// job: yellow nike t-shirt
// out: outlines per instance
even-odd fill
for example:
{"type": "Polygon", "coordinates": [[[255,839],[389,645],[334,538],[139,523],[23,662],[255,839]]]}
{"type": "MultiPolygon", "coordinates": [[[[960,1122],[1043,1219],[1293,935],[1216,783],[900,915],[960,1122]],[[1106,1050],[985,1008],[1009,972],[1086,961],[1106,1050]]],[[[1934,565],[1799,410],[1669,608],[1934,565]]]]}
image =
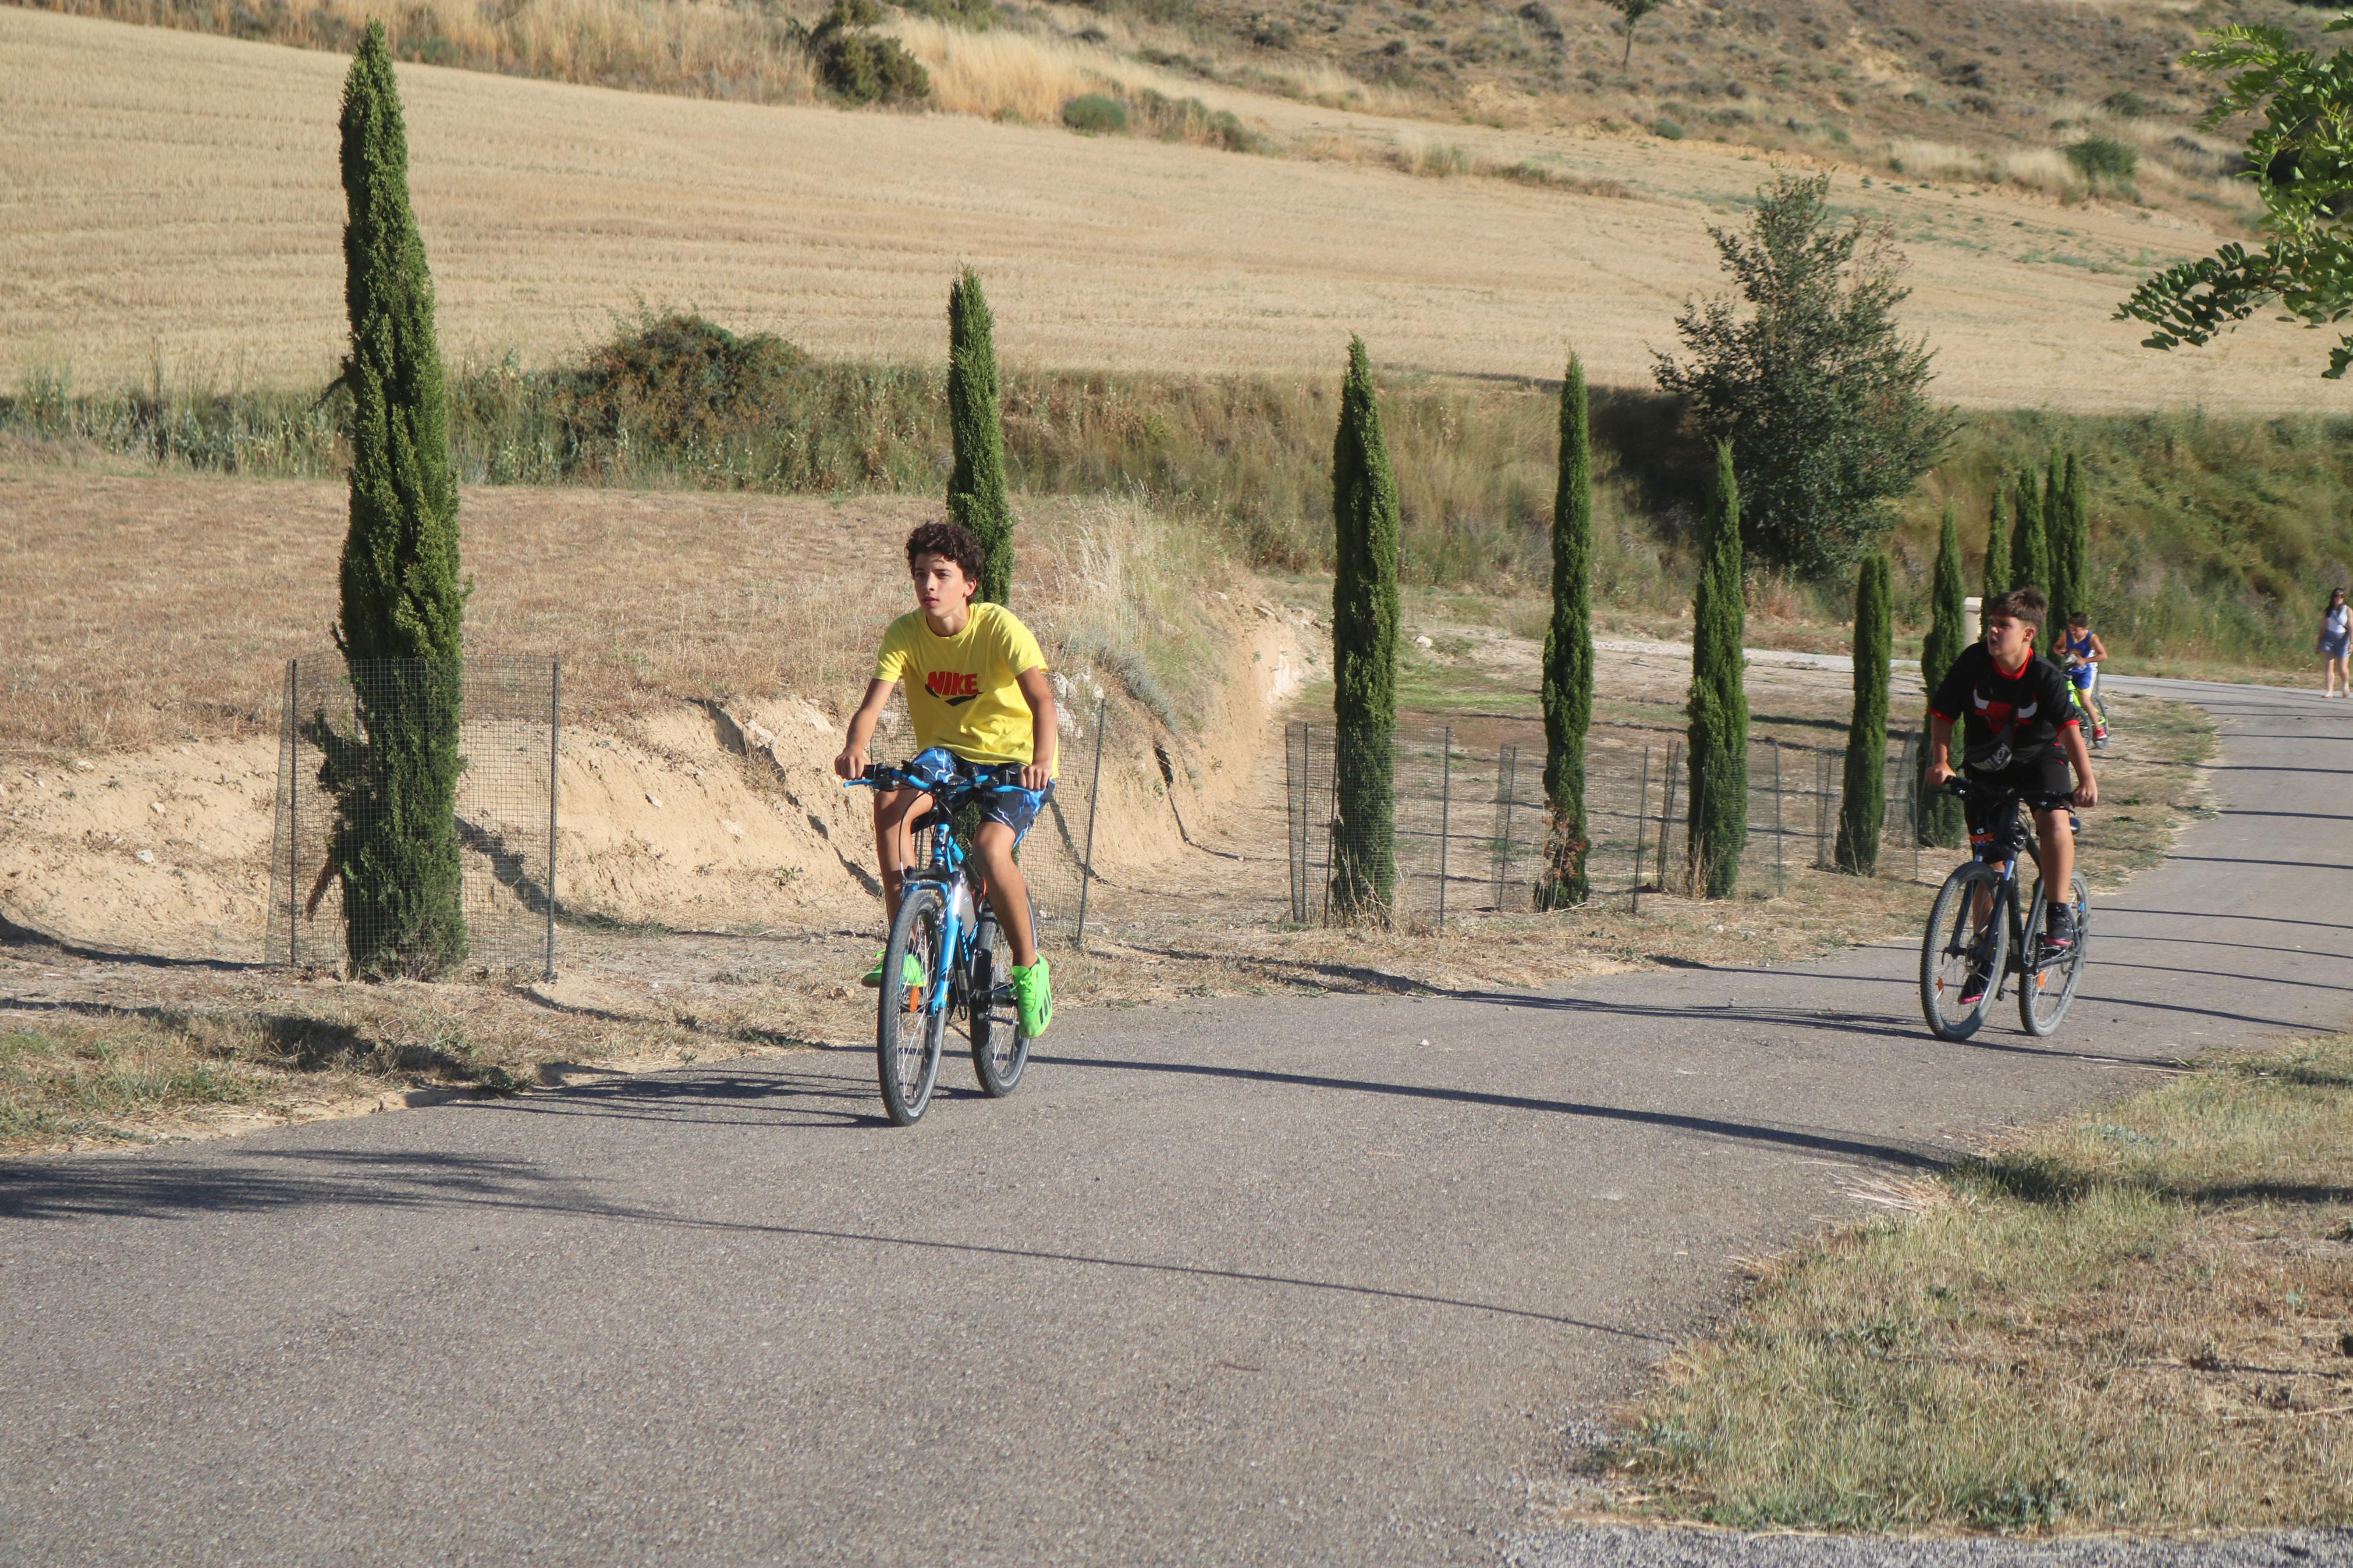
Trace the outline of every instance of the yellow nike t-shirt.
{"type": "Polygon", "coordinates": [[[982,765],[1032,762],[1034,750],[1033,714],[1017,682],[1018,675],[1045,665],[1035,636],[1009,611],[996,604],[975,604],[965,629],[953,638],[934,635],[920,610],[902,616],[887,628],[875,671],[876,680],[904,681],[918,750],[941,745],[964,760],[982,765]]]}

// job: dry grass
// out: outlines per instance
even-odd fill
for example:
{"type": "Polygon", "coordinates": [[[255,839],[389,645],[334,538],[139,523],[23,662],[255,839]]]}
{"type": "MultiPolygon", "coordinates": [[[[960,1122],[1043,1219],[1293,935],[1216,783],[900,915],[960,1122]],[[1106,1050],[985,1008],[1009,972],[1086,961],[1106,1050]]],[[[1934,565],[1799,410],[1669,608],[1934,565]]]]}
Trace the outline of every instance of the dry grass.
{"type": "Polygon", "coordinates": [[[1772,1264],[1727,1331],[1672,1361],[1663,1384],[1631,1412],[1615,1453],[1621,1503],[1651,1514],[1738,1525],[1882,1531],[2235,1530],[2340,1524],[2353,1509],[2353,1036],[2211,1065],[2137,1099],[2031,1132],[1903,1197],[1905,1212],[1772,1264]]]}
{"type": "Polygon", "coordinates": [[[893,16],[884,30],[898,37],[923,64],[931,77],[934,105],[948,111],[995,119],[1010,118],[1047,124],[1059,123],[1064,104],[1081,95],[1134,87],[1150,87],[1166,91],[1170,85],[1164,77],[1100,47],[999,29],[981,34],[914,16],[893,16]]]}
{"type": "MultiPolygon", "coordinates": [[[[74,469],[0,467],[0,623],[11,627],[8,679],[0,689],[0,756],[125,750],[174,741],[275,731],[279,669],[287,657],[326,656],[347,500],[339,484],[171,479],[74,469]]],[[[754,699],[789,692],[845,703],[862,689],[882,626],[907,606],[901,549],[908,528],[936,514],[938,502],[906,497],[841,501],[684,493],[501,488],[468,491],[463,503],[470,647],[479,651],[560,654],[567,719],[593,724],[680,699],[754,699]]],[[[1133,652],[1182,701],[1210,678],[1199,594],[1225,571],[1201,533],[1162,524],[1129,502],[1024,501],[1018,573],[1048,647],[1133,652]]]]}
{"type": "MultiPolygon", "coordinates": [[[[554,358],[597,339],[638,300],[693,305],[741,329],[773,328],[830,357],[938,358],[945,284],[965,260],[987,275],[1011,363],[1335,372],[1350,330],[1363,331],[1381,363],[1491,374],[1555,375],[1573,340],[1597,380],[1641,383],[1685,296],[1720,284],[1704,223],[1746,199],[1772,171],[1723,148],[1461,126],[1447,141],[1499,168],[1529,161],[1668,200],[1618,202],[1499,180],[1420,181],[1375,164],[1221,156],[1187,147],[944,117],[860,114],[627,95],[423,67],[403,68],[417,205],[452,356],[554,358]]],[[[145,379],[160,359],[168,374],[315,384],[331,374],[343,333],[333,131],[342,61],[329,56],[0,7],[0,158],[18,193],[0,244],[0,383],[62,366],[83,386],[145,379]]],[[[2135,268],[2211,248],[2211,234],[2097,205],[2061,212],[2021,194],[1871,190],[1841,182],[1839,198],[1895,221],[1916,266],[1906,320],[1938,344],[1941,392],[1967,405],[2040,403],[2100,407],[2201,400],[2211,407],[2334,408],[2347,394],[2316,382],[2311,338],[2254,326],[2211,351],[2159,358],[2108,316],[2135,268]]],[[[1405,128],[1388,120],[1202,90],[1281,136],[1345,135],[1387,148],[1405,128]]]]}

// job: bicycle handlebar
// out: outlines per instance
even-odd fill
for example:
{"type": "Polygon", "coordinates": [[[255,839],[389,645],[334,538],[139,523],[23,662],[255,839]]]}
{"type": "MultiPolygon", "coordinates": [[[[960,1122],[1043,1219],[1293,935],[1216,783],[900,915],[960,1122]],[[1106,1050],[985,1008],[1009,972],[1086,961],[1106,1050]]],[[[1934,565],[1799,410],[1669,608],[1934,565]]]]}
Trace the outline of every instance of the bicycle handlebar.
{"type": "Polygon", "coordinates": [[[1956,775],[1940,786],[1940,793],[1964,797],[1973,795],[1988,799],[2021,801],[2052,809],[2073,805],[2073,791],[2051,792],[2027,792],[1992,786],[1956,775]]]}
{"type": "Polygon", "coordinates": [[[912,774],[903,768],[877,763],[870,764],[860,777],[842,781],[843,788],[912,789],[926,795],[968,795],[985,790],[1018,787],[1023,763],[1013,763],[981,767],[977,777],[968,781],[955,781],[944,786],[928,779],[912,774]]]}

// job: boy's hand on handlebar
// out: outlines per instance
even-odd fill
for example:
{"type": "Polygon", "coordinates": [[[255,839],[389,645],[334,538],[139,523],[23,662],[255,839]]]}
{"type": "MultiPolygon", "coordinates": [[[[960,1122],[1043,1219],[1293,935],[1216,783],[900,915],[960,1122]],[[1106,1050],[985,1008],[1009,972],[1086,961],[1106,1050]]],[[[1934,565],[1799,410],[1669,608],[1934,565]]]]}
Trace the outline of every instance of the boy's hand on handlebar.
{"type": "Polygon", "coordinates": [[[838,776],[845,780],[862,779],[870,763],[864,749],[846,749],[836,758],[833,765],[838,776]]]}
{"type": "Polygon", "coordinates": [[[1021,787],[1033,792],[1045,790],[1051,779],[1051,772],[1044,765],[1034,762],[1021,765],[1019,777],[1021,787]]]}
{"type": "Polygon", "coordinates": [[[2098,805],[2098,790],[2095,777],[2087,773],[2081,778],[2072,795],[2072,803],[2077,809],[2089,809],[2098,805]]]}
{"type": "Polygon", "coordinates": [[[1924,784],[1930,788],[1939,787],[1957,776],[1948,762],[1937,761],[1930,763],[1924,775],[1924,784]]]}

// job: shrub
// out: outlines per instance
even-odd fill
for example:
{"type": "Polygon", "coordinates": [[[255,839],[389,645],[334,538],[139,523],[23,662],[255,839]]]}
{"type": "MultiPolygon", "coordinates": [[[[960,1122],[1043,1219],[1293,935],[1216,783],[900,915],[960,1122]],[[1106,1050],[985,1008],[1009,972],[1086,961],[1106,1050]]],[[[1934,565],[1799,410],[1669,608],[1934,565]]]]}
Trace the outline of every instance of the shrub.
{"type": "Polygon", "coordinates": [[[873,0],[838,0],[808,36],[807,46],[825,86],[846,104],[861,105],[876,102],[915,102],[930,97],[931,84],[923,67],[896,40],[871,30],[882,17],[873,0]]]}
{"type": "Polygon", "coordinates": [[[2102,107],[2111,114],[2126,119],[2142,117],[2150,112],[2149,105],[2134,91],[2124,89],[2108,94],[2102,101],[2102,107]]]}
{"type": "Polygon", "coordinates": [[[709,447],[762,426],[782,397],[786,383],[807,358],[795,345],[767,334],[736,335],[695,313],[675,313],[645,321],[592,353],[586,365],[568,378],[564,416],[577,437],[611,438],[625,430],[668,446],[709,447]]]}
{"type": "Polygon", "coordinates": [[[901,8],[913,15],[976,31],[985,31],[996,25],[999,18],[993,0],[892,0],[901,8]]]}
{"type": "Polygon", "coordinates": [[[1685,133],[1684,128],[1675,121],[1662,117],[1654,122],[1652,129],[1657,135],[1665,140],[1673,141],[1683,139],[1685,133]]]}
{"type": "Polygon", "coordinates": [[[1068,100],[1061,109],[1061,121],[1066,127],[1083,134],[1124,133],[1128,128],[1129,119],[1127,106],[1118,100],[1100,93],[1089,93],[1068,100]]]}
{"type": "Polygon", "coordinates": [[[2120,184],[2131,178],[2137,169],[2138,152],[2131,144],[2094,132],[2064,149],[2067,161],[2092,184],[2120,184]]]}

